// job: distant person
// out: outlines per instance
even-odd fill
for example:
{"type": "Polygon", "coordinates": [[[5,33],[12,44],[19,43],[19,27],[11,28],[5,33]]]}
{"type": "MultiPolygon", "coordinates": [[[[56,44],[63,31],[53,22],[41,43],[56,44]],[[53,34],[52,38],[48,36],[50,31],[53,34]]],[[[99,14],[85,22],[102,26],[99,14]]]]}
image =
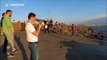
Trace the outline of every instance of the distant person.
{"type": "Polygon", "coordinates": [[[36,28],[35,29],[33,25],[36,20],[36,15],[35,14],[31,12],[32,13],[29,13],[28,17],[28,21],[25,28],[27,36],[27,40],[29,43],[29,48],[31,53],[30,54],[30,60],[38,60],[38,53],[39,55],[38,46],[38,37],[40,33],[40,29],[41,30],[43,25],[42,22],[40,22],[38,27],[36,28]]]}
{"type": "Polygon", "coordinates": [[[44,27],[45,31],[46,33],[48,30],[48,25],[46,23],[44,27]]]}
{"type": "Polygon", "coordinates": [[[76,28],[76,27],[73,23],[71,27],[72,33],[73,38],[75,36],[76,28]]]}
{"type": "Polygon", "coordinates": [[[53,25],[53,20],[51,18],[50,22],[51,28],[53,25]]]}
{"type": "Polygon", "coordinates": [[[8,52],[7,55],[9,57],[14,57],[14,53],[17,52],[17,51],[14,45],[14,30],[11,19],[12,13],[12,11],[11,10],[8,10],[7,9],[6,14],[3,19],[2,25],[2,29],[4,34],[5,35],[9,45],[10,45],[11,49],[12,50],[8,52]]]}
{"type": "Polygon", "coordinates": [[[57,25],[58,24],[57,20],[54,25],[57,25]]]}

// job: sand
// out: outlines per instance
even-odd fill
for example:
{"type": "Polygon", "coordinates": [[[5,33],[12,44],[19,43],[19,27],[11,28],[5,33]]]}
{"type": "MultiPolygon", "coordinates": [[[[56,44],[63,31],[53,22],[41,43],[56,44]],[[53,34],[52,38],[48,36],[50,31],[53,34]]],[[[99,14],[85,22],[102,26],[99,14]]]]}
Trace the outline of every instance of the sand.
{"type": "MultiPolygon", "coordinates": [[[[39,48],[39,60],[107,60],[107,46],[106,42],[101,41],[99,40],[86,38],[83,36],[72,37],[70,36],[57,34],[55,33],[44,33],[42,32],[39,37],[39,44],[38,42],[39,48]]],[[[26,39],[26,35],[25,32],[17,32],[19,33],[15,33],[15,46],[17,47],[18,51],[19,52],[15,53],[15,57],[11,58],[7,58],[5,54],[5,53],[2,52],[3,36],[0,36],[0,60],[8,60],[6,59],[11,60],[30,60],[30,52],[28,47],[28,43],[26,39]]]]}

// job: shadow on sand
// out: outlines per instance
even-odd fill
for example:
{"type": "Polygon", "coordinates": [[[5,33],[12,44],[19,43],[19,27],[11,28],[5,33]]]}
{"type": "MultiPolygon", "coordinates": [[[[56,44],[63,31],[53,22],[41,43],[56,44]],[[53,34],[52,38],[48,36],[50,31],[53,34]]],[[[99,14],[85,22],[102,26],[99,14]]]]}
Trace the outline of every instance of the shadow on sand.
{"type": "Polygon", "coordinates": [[[7,60],[7,57],[6,52],[3,52],[3,45],[1,45],[0,48],[0,60],[7,60]]]}
{"type": "Polygon", "coordinates": [[[14,36],[16,37],[14,37],[16,42],[20,49],[23,57],[23,60],[28,60],[26,53],[26,52],[23,45],[20,40],[20,37],[14,36]]]}
{"type": "Polygon", "coordinates": [[[67,53],[66,53],[66,56],[65,56],[67,60],[107,60],[107,42],[100,42],[99,45],[88,45],[88,44],[82,44],[82,43],[79,43],[74,41],[63,41],[63,42],[61,42],[63,44],[63,46],[71,47],[67,49],[67,53]],[[71,48],[72,47],[72,48],[71,48]]]}

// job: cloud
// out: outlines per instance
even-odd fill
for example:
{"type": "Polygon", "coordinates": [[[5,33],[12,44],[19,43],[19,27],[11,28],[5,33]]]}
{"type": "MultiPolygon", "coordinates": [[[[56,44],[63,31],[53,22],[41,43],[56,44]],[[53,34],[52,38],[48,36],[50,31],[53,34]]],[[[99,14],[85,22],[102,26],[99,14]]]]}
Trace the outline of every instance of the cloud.
{"type": "Polygon", "coordinates": [[[58,17],[59,19],[68,18],[66,16],[60,16],[58,17]]]}

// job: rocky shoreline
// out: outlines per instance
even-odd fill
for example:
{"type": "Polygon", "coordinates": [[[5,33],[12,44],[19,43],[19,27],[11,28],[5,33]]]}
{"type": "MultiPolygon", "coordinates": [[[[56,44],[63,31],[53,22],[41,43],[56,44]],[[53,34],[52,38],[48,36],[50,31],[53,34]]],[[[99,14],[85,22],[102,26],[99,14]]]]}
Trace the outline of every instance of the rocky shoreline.
{"type": "Polygon", "coordinates": [[[104,35],[103,32],[99,32],[93,29],[95,27],[91,27],[85,26],[83,27],[84,26],[80,27],[79,27],[78,31],[79,30],[78,34],[81,34],[86,37],[89,38],[102,40],[106,40],[107,38],[107,36],[104,35]],[[82,29],[83,30],[81,30],[81,29],[82,29]],[[82,34],[81,32],[82,31],[82,34]]]}

